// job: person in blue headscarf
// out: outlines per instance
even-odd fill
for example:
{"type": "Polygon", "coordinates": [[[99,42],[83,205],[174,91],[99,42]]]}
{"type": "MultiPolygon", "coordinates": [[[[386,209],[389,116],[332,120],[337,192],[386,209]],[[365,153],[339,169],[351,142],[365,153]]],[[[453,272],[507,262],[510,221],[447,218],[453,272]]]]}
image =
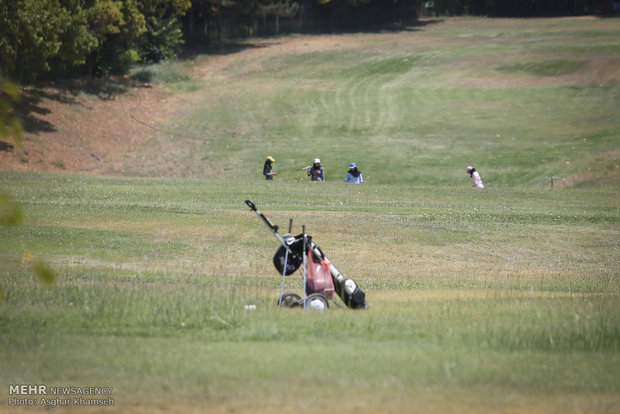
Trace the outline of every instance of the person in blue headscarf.
{"type": "Polygon", "coordinates": [[[355,162],[351,162],[344,181],[350,183],[354,183],[358,184],[363,182],[362,172],[357,168],[357,166],[355,162]]]}

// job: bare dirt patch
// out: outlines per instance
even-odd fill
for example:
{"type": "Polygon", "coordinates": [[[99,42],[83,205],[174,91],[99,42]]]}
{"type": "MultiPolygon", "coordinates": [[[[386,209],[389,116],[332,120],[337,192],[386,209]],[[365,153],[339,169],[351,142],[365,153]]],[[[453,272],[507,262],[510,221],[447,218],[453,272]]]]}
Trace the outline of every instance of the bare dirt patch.
{"type": "MultiPolygon", "coordinates": [[[[104,175],[159,176],[208,176],[211,172],[208,166],[189,159],[198,147],[193,137],[175,137],[175,133],[165,127],[173,117],[181,115],[192,107],[192,101],[205,97],[178,92],[172,93],[163,86],[141,83],[125,78],[115,79],[78,81],[69,85],[55,85],[23,90],[22,115],[24,126],[23,143],[16,147],[10,138],[0,142],[0,171],[57,172],[104,175]]],[[[235,60],[251,61],[258,54],[273,54],[323,50],[342,47],[345,42],[355,43],[356,36],[305,36],[261,41],[231,53],[213,56],[194,68],[193,76],[200,79],[217,80],[226,73],[225,68],[235,60]]]]}
{"type": "Polygon", "coordinates": [[[36,171],[122,175],[134,156],[140,153],[156,131],[158,121],[171,116],[174,98],[155,87],[143,84],[133,84],[120,91],[116,91],[111,95],[76,92],[64,88],[52,87],[24,91],[23,113],[24,125],[24,139],[20,146],[0,152],[0,169],[11,171],[36,171]]]}

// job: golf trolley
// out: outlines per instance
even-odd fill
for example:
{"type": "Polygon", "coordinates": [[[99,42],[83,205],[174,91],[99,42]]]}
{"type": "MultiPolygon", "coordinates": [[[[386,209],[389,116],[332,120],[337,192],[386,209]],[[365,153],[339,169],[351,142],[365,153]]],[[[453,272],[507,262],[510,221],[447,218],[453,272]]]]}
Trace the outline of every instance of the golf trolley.
{"type": "Polygon", "coordinates": [[[295,236],[291,234],[292,228],[292,218],[289,223],[289,232],[281,236],[278,232],[279,227],[273,224],[264,214],[259,211],[251,200],[245,200],[246,204],[264,221],[280,242],[280,246],[274,255],[273,264],[282,276],[278,306],[283,307],[300,307],[320,310],[329,308],[329,300],[337,304],[335,294],[342,300],[347,307],[354,309],[368,309],[365,294],[353,280],[345,277],[328,259],[312,239],[310,235],[306,234],[304,224],[302,234],[295,236]],[[302,266],[302,277],[304,289],[303,297],[293,292],[284,293],[285,278],[296,271],[302,266]]]}

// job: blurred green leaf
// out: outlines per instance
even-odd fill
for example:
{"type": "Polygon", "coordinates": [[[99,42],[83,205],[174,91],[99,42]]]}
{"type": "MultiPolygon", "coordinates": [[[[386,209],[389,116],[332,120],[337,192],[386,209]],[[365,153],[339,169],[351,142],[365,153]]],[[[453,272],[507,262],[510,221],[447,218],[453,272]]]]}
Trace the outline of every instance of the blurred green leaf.
{"type": "Polygon", "coordinates": [[[21,97],[18,86],[14,83],[7,80],[3,77],[2,73],[0,73],[0,138],[4,137],[11,138],[16,146],[21,145],[22,139],[22,125],[20,119],[15,113],[15,106],[20,101],[21,97]]]}
{"type": "Polygon", "coordinates": [[[32,270],[34,274],[38,277],[39,281],[46,284],[52,284],[55,279],[55,274],[51,268],[47,264],[41,260],[36,260],[32,266],[32,270]]]}
{"type": "Polygon", "coordinates": [[[8,195],[4,194],[0,194],[0,225],[9,225],[22,224],[24,216],[23,211],[20,205],[12,201],[8,195]]]}
{"type": "Polygon", "coordinates": [[[27,251],[22,254],[22,262],[29,267],[30,271],[36,275],[40,282],[44,283],[49,284],[53,283],[55,279],[55,274],[51,268],[42,260],[38,258],[30,251],[27,251]]]}

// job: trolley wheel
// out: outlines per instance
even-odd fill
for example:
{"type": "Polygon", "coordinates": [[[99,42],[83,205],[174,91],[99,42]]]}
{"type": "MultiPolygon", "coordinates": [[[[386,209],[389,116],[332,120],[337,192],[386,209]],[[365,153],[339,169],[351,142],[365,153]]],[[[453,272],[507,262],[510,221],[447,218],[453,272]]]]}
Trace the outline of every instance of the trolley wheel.
{"type": "Polygon", "coordinates": [[[306,299],[306,307],[313,310],[325,310],[329,309],[329,304],[327,298],[323,295],[319,293],[314,293],[309,295],[306,299]]]}
{"type": "Polygon", "coordinates": [[[291,307],[300,306],[301,301],[301,297],[297,294],[292,292],[288,292],[283,294],[279,302],[279,306],[282,307],[291,307]]]}

